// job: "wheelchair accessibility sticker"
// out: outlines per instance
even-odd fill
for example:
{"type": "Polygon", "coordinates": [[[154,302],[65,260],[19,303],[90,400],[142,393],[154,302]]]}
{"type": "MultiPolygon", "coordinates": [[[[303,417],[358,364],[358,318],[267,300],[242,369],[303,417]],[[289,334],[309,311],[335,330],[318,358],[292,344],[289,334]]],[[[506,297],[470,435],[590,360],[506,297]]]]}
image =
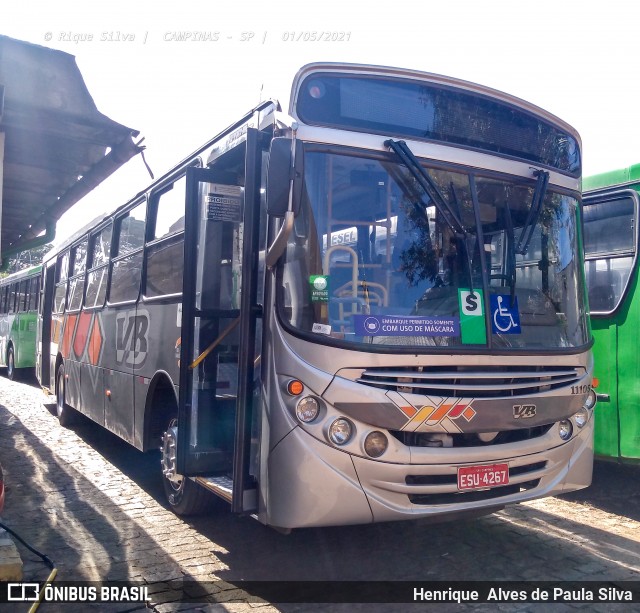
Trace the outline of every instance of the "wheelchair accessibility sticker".
{"type": "Polygon", "coordinates": [[[494,334],[521,334],[521,329],[517,297],[515,295],[512,304],[510,295],[490,295],[491,320],[492,330],[494,334]]]}

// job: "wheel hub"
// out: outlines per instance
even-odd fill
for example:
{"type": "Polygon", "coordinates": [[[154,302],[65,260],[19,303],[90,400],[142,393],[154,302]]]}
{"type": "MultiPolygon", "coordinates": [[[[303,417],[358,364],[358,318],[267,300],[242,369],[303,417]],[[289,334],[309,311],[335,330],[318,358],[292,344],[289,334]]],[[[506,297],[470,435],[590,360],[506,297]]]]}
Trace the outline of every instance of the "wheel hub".
{"type": "Polygon", "coordinates": [[[173,425],[168,428],[164,433],[162,437],[162,445],[161,450],[162,454],[161,463],[163,476],[173,484],[179,486],[184,478],[177,473],[176,466],[177,436],[177,426],[173,425]]]}

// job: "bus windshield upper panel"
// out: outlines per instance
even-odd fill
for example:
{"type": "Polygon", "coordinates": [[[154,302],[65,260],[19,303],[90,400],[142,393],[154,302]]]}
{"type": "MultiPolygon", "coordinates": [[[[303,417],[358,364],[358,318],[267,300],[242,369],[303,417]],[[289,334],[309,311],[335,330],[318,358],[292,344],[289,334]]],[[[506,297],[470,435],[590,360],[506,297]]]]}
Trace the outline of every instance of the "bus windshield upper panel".
{"type": "Polygon", "coordinates": [[[588,330],[580,274],[576,219],[577,199],[547,189],[536,216],[529,213],[536,188],[535,180],[488,177],[457,171],[424,167],[446,203],[437,203],[427,195],[411,172],[393,156],[361,157],[309,149],[305,154],[305,178],[302,201],[279,273],[279,312],[284,323],[299,332],[313,334],[319,342],[347,342],[373,349],[425,349],[438,347],[524,349],[572,348],[587,344],[588,330]],[[445,212],[454,212],[457,224],[445,212]]]}
{"type": "Polygon", "coordinates": [[[581,167],[580,149],[575,137],[548,122],[506,102],[468,91],[419,81],[375,76],[358,77],[344,74],[312,74],[301,84],[296,105],[296,113],[307,124],[329,126],[419,140],[428,140],[510,156],[579,176],[581,167]]]}

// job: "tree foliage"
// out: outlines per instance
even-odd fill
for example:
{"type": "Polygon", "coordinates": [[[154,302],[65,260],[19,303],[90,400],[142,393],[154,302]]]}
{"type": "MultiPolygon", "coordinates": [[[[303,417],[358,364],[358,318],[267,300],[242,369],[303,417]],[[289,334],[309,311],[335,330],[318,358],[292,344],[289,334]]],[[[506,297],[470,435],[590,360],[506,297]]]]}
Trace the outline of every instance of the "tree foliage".
{"type": "Polygon", "coordinates": [[[42,261],[47,252],[51,250],[53,246],[50,242],[46,244],[33,249],[21,252],[10,258],[8,267],[2,274],[3,277],[8,275],[42,263],[42,261]]]}

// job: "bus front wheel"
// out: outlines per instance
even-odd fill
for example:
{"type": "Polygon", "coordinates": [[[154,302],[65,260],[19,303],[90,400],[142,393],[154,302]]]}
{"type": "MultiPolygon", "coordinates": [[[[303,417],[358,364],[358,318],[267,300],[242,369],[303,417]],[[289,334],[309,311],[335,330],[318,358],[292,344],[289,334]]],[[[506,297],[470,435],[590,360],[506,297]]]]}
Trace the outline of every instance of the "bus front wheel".
{"type": "Polygon", "coordinates": [[[56,411],[59,422],[63,427],[68,427],[75,423],[76,411],[65,402],[65,375],[64,366],[62,365],[58,368],[56,391],[56,411]]]}
{"type": "Polygon", "coordinates": [[[165,495],[170,507],[177,515],[184,516],[201,514],[210,509],[212,505],[213,495],[190,479],[177,474],[176,468],[177,436],[178,427],[176,418],[172,417],[168,422],[166,431],[162,434],[161,461],[161,466],[163,478],[163,484],[165,495]]]}

